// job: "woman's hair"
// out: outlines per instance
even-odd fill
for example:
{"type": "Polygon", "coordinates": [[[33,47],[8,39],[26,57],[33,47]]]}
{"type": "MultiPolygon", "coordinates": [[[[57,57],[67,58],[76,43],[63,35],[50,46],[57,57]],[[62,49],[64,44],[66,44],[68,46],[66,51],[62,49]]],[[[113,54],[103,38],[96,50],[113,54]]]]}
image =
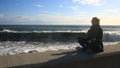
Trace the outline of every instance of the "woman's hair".
{"type": "Polygon", "coordinates": [[[100,19],[96,17],[93,17],[91,21],[93,23],[91,24],[98,25],[99,25],[100,19]]]}

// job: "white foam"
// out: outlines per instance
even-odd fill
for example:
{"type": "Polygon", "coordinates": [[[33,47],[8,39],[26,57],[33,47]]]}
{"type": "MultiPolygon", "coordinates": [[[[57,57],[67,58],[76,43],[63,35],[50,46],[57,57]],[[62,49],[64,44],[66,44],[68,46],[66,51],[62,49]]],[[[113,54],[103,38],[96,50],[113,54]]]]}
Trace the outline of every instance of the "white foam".
{"type": "MultiPolygon", "coordinates": [[[[77,42],[69,43],[60,43],[58,42],[54,43],[50,43],[36,42],[23,42],[25,41],[21,42],[16,42],[8,41],[6,42],[0,42],[0,53],[1,57],[3,55],[10,55],[19,54],[28,53],[33,52],[31,53],[38,52],[53,51],[59,50],[74,49],[79,46],[80,46],[77,42]]],[[[120,42],[105,42],[102,44],[107,45],[111,45],[119,43],[120,42]]]]}
{"type": "Polygon", "coordinates": [[[59,50],[64,49],[62,50],[67,49],[73,49],[78,46],[80,45],[77,43],[70,43],[66,44],[58,43],[45,43],[35,42],[31,43],[21,42],[13,42],[7,41],[9,42],[0,42],[0,55],[11,55],[24,53],[35,52],[42,52],[54,50],[52,51],[57,50],[59,50]]]}
{"type": "Polygon", "coordinates": [[[103,42],[104,45],[112,45],[119,44],[120,42],[103,42]]]}
{"type": "Polygon", "coordinates": [[[7,29],[3,29],[3,32],[11,32],[16,33],[17,31],[7,29]]]}
{"type": "Polygon", "coordinates": [[[110,42],[116,42],[120,41],[120,32],[104,32],[103,39],[103,41],[110,42]]]}
{"type": "Polygon", "coordinates": [[[76,33],[85,32],[87,31],[77,31],[67,30],[63,30],[51,31],[46,31],[48,30],[44,31],[46,30],[42,31],[35,31],[37,30],[33,31],[33,33],[76,33]]]}

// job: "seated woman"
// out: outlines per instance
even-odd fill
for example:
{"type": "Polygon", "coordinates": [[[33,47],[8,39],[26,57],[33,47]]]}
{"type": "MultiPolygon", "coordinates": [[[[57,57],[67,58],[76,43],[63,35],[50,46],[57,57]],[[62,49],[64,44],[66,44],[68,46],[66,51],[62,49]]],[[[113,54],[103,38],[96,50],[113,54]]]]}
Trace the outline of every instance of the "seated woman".
{"type": "Polygon", "coordinates": [[[99,20],[100,21],[97,17],[93,17],[91,21],[92,25],[90,29],[88,30],[87,34],[87,38],[83,39],[84,38],[78,38],[78,41],[81,46],[82,46],[82,50],[86,52],[88,51],[97,52],[102,52],[103,50],[103,42],[102,44],[103,31],[99,24],[99,20]]]}

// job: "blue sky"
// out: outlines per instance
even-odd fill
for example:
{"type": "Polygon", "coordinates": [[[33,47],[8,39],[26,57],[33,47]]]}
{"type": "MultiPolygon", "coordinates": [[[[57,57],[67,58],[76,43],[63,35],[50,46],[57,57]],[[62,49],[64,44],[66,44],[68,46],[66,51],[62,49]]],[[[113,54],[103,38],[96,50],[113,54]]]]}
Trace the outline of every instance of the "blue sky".
{"type": "Polygon", "coordinates": [[[44,25],[48,24],[55,25],[90,25],[90,21],[92,17],[96,16],[100,18],[101,20],[101,25],[120,25],[120,10],[119,6],[120,0],[0,0],[0,24],[27,24],[44,25]]]}

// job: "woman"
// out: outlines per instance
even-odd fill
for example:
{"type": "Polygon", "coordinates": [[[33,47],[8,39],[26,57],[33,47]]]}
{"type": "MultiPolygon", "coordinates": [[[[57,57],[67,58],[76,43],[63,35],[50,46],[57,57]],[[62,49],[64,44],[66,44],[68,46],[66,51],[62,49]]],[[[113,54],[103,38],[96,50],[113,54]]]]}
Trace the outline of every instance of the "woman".
{"type": "Polygon", "coordinates": [[[78,41],[81,46],[82,46],[82,50],[86,52],[90,51],[95,52],[102,52],[103,50],[103,45],[102,41],[103,33],[102,29],[99,24],[100,20],[99,18],[95,17],[93,17],[91,21],[92,25],[90,29],[88,30],[87,34],[87,38],[86,39],[78,38],[78,41]]]}

